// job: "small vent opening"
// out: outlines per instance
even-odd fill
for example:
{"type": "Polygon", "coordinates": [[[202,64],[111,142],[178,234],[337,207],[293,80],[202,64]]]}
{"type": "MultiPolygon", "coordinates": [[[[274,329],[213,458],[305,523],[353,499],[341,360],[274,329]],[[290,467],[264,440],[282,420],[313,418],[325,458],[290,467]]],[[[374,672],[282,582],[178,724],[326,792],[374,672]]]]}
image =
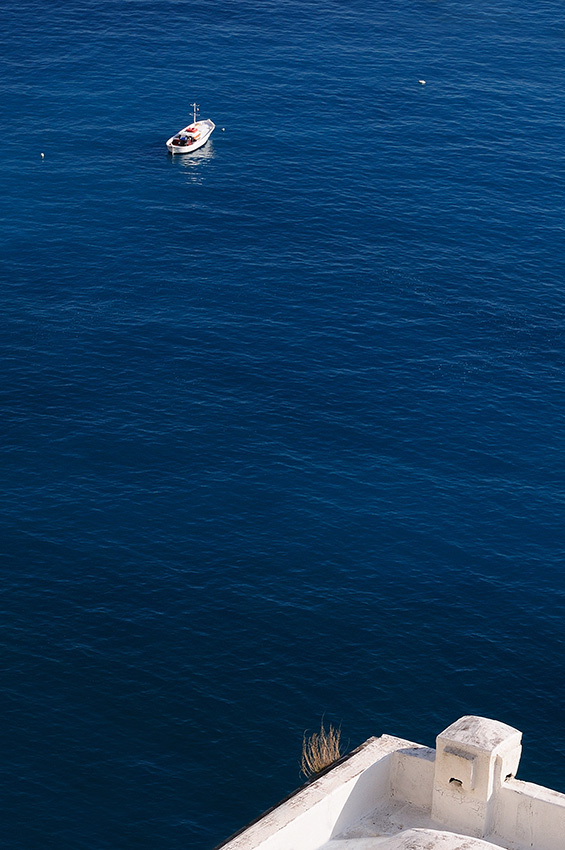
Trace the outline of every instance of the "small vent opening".
{"type": "Polygon", "coordinates": [[[457,787],[462,787],[462,781],[458,779],[452,777],[451,779],[450,777],[449,783],[450,785],[454,785],[457,787]]]}

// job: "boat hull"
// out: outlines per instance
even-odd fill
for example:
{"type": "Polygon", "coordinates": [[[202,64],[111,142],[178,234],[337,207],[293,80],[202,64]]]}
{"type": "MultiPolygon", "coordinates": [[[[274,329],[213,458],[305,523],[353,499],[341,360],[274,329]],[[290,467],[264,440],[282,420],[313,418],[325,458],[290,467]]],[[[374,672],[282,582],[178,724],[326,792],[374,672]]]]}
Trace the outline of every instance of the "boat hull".
{"type": "Polygon", "coordinates": [[[166,145],[169,152],[174,155],[183,154],[184,155],[193,153],[201,148],[206,144],[215,128],[215,124],[209,119],[205,119],[200,121],[194,122],[171,137],[167,140],[166,145]],[[195,128],[199,133],[198,138],[194,138],[185,144],[174,144],[174,140],[179,138],[182,134],[191,134],[195,128]]]}

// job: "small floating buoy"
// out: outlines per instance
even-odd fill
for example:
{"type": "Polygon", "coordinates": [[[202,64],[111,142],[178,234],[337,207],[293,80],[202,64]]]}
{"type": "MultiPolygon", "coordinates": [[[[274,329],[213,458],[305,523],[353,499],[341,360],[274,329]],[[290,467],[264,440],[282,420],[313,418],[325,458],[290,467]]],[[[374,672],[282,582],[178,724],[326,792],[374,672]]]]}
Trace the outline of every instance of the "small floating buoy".
{"type": "Polygon", "coordinates": [[[221,128],[223,133],[224,131],[225,133],[225,128],[224,127],[221,128]]]}
{"type": "Polygon", "coordinates": [[[41,158],[43,159],[45,155],[42,151],[41,154],[41,158]]]}
{"type": "Polygon", "coordinates": [[[418,83],[421,85],[425,85],[426,83],[426,81],[424,80],[418,80],[418,83]]]}

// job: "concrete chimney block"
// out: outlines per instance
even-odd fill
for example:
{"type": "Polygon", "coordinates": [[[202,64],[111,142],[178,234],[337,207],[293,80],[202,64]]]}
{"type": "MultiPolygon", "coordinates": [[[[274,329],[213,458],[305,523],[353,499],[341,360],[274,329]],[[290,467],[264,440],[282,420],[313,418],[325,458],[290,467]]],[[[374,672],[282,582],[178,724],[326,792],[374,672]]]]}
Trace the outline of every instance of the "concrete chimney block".
{"type": "Polygon", "coordinates": [[[452,830],[479,837],[489,834],[493,826],[497,807],[497,791],[505,780],[516,773],[521,753],[521,732],[503,723],[478,716],[464,716],[437,736],[432,809],[432,819],[452,830]]]}

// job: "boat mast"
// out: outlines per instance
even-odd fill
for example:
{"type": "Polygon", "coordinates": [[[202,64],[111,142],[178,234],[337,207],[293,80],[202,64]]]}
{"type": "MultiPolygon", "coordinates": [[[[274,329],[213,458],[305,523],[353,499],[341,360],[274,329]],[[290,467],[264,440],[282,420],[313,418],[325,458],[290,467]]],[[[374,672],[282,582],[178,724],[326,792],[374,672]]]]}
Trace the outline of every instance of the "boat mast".
{"type": "Polygon", "coordinates": [[[199,105],[195,102],[190,104],[193,108],[193,123],[196,123],[197,119],[197,113],[199,110],[199,105]]]}

